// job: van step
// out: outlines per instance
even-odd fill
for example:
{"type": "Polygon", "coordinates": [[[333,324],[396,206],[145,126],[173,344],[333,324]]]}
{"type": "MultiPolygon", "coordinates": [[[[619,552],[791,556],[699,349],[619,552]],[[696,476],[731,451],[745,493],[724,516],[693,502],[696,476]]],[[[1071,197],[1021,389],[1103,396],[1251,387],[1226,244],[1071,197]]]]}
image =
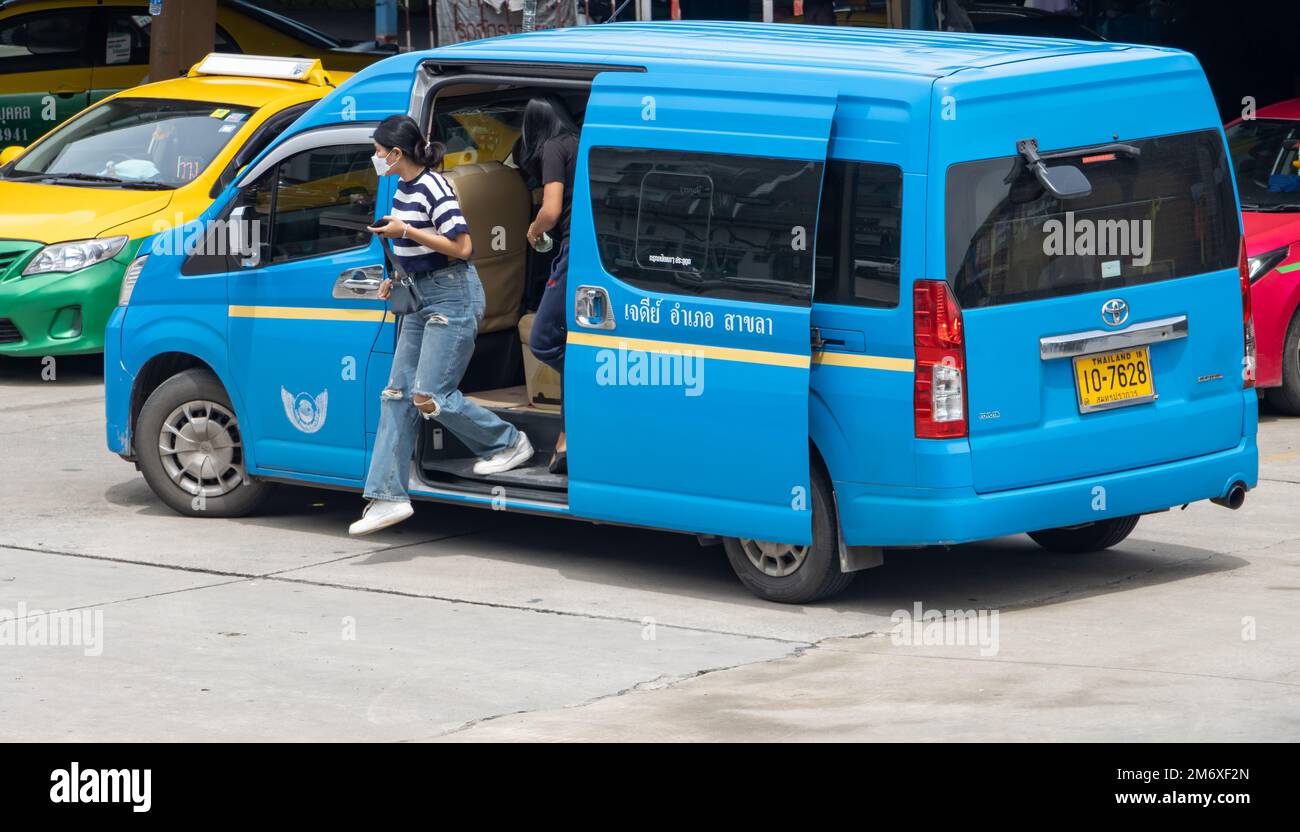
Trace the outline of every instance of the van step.
{"type": "Polygon", "coordinates": [[[549,455],[539,452],[527,466],[484,477],[473,473],[474,458],[446,459],[427,459],[422,462],[423,473],[426,479],[444,479],[448,477],[458,480],[468,480],[489,485],[501,485],[507,488],[517,487],[545,491],[567,491],[568,475],[550,474],[549,469],[549,455]]]}

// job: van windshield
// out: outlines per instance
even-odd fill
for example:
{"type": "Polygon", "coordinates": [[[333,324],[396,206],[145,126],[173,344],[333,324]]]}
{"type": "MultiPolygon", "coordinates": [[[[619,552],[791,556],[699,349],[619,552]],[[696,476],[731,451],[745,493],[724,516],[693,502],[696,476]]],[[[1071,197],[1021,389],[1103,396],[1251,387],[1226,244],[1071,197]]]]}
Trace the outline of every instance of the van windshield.
{"type": "Polygon", "coordinates": [[[1073,164],[1083,171],[1093,188],[1090,195],[1061,201],[1045,191],[1017,154],[950,166],[946,186],[946,240],[947,276],[962,307],[971,308],[1112,289],[1236,267],[1240,226],[1227,155],[1217,129],[1125,142],[1139,149],[1137,156],[1117,153],[1085,154],[1047,164],[1073,164]]]}

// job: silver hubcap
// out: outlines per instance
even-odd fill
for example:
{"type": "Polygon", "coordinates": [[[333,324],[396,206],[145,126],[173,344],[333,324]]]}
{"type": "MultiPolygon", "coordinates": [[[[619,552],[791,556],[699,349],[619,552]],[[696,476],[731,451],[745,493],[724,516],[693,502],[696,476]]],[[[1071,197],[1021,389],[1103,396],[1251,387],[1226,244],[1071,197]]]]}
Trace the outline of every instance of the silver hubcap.
{"type": "Polygon", "coordinates": [[[163,467],[170,479],[180,488],[194,496],[221,497],[233,491],[243,480],[242,444],[235,415],[222,405],[209,401],[192,401],[179,406],[164,421],[160,432],[159,446],[163,467]]]}
{"type": "Polygon", "coordinates": [[[797,571],[806,559],[809,547],[780,543],[747,539],[740,539],[740,545],[752,565],[766,575],[773,577],[786,577],[797,571]]]}

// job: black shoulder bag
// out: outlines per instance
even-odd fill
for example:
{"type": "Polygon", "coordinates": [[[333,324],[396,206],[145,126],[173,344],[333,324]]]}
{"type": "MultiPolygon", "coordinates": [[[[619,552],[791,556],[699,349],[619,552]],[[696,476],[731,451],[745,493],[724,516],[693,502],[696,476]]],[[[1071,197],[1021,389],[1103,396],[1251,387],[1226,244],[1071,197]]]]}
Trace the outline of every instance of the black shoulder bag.
{"type": "Polygon", "coordinates": [[[408,315],[417,312],[423,305],[413,279],[400,264],[400,260],[392,251],[387,238],[380,236],[381,245],[390,272],[393,276],[388,300],[392,311],[395,315],[408,315]]]}

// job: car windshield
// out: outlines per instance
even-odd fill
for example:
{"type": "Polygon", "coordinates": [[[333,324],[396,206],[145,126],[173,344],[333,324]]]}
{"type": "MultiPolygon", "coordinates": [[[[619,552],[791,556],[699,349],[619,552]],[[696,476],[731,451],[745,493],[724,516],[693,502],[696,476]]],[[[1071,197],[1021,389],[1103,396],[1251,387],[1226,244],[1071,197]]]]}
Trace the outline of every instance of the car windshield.
{"type": "Polygon", "coordinates": [[[1300,120],[1257,119],[1238,122],[1227,130],[1227,137],[1235,171],[1243,210],[1300,211],[1300,159],[1297,154],[1300,143],[1300,120]]]}
{"type": "Polygon", "coordinates": [[[59,128],[17,161],[8,174],[10,178],[52,177],[77,183],[178,188],[199,176],[251,115],[251,109],[207,102],[124,98],[108,101],[59,128]]]}

